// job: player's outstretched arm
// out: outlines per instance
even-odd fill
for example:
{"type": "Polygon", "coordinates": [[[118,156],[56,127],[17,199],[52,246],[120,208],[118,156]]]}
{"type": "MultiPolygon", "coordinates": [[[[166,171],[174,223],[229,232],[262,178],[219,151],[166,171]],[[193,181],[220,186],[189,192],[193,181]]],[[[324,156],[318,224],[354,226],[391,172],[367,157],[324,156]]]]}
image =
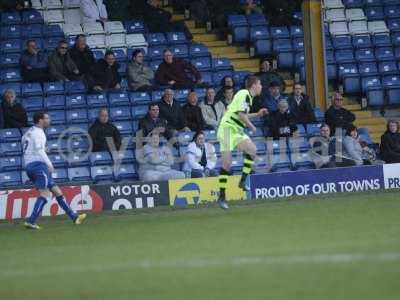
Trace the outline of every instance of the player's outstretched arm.
{"type": "Polygon", "coordinates": [[[249,117],[250,115],[254,115],[252,114],[247,114],[243,112],[239,112],[239,117],[240,119],[246,126],[248,128],[252,131],[255,132],[256,130],[256,128],[250,120],[249,117]]]}
{"type": "Polygon", "coordinates": [[[268,110],[269,109],[263,108],[261,109],[256,113],[247,114],[248,118],[251,119],[263,117],[268,114],[269,114],[268,110]]]}

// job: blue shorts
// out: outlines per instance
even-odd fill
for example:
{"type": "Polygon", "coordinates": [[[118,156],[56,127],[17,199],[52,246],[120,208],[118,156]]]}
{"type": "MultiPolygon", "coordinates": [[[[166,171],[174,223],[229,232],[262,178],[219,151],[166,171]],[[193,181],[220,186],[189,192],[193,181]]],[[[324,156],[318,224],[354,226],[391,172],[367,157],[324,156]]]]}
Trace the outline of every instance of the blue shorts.
{"type": "Polygon", "coordinates": [[[50,189],[55,186],[55,184],[46,164],[42,162],[32,162],[27,165],[26,168],[27,175],[37,189],[43,190],[46,189],[50,189]]]}

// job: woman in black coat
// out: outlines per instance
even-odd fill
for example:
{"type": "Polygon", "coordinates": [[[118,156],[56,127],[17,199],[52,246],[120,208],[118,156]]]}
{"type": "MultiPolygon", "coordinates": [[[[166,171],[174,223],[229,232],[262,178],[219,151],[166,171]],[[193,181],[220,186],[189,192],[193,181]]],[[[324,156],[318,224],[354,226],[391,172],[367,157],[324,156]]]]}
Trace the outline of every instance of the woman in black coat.
{"type": "Polygon", "coordinates": [[[398,121],[390,120],[387,125],[387,129],[385,133],[381,136],[381,143],[380,147],[382,159],[387,163],[400,163],[400,139],[399,126],[398,121]]]}

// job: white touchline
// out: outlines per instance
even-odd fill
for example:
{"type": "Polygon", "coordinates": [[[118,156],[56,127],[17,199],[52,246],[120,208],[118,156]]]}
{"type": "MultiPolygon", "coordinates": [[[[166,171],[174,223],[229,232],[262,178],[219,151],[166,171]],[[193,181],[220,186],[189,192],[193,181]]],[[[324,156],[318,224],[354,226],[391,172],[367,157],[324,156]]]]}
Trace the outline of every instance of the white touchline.
{"type": "Polygon", "coordinates": [[[304,255],[274,256],[242,256],[218,259],[191,259],[155,261],[146,260],[140,261],[132,261],[117,263],[106,263],[99,265],[83,265],[53,266],[46,268],[36,269],[37,268],[15,269],[8,270],[0,269],[0,278],[24,277],[53,275],[64,273],[106,272],[113,272],[124,271],[132,269],[185,268],[227,267],[261,265],[284,265],[307,264],[339,264],[363,262],[368,263],[377,263],[400,262],[400,253],[355,254],[349,254],[344,253],[340,254],[326,254],[304,255]]]}

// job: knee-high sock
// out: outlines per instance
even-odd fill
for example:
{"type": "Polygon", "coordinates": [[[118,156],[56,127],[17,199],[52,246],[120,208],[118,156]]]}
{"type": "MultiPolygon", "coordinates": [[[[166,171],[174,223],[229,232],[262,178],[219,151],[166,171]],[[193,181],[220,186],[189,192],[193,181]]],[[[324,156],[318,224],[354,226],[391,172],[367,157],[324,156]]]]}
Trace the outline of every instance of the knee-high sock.
{"type": "Polygon", "coordinates": [[[30,223],[33,224],[35,224],[43,209],[43,208],[47,202],[47,200],[45,197],[39,196],[36,201],[32,212],[30,217],[26,220],[30,223]]]}
{"type": "Polygon", "coordinates": [[[63,196],[59,196],[55,198],[60,206],[73,221],[77,218],[77,214],[73,211],[72,210],[68,204],[66,202],[63,196]]]}
{"type": "Polygon", "coordinates": [[[219,177],[219,181],[220,195],[221,198],[225,199],[225,192],[227,187],[228,179],[230,172],[226,170],[223,168],[222,167],[220,173],[219,177]]]}
{"type": "Polygon", "coordinates": [[[242,176],[241,180],[244,181],[246,180],[247,176],[251,173],[253,165],[254,165],[254,161],[252,157],[250,155],[246,154],[245,155],[243,165],[242,176]]]}

